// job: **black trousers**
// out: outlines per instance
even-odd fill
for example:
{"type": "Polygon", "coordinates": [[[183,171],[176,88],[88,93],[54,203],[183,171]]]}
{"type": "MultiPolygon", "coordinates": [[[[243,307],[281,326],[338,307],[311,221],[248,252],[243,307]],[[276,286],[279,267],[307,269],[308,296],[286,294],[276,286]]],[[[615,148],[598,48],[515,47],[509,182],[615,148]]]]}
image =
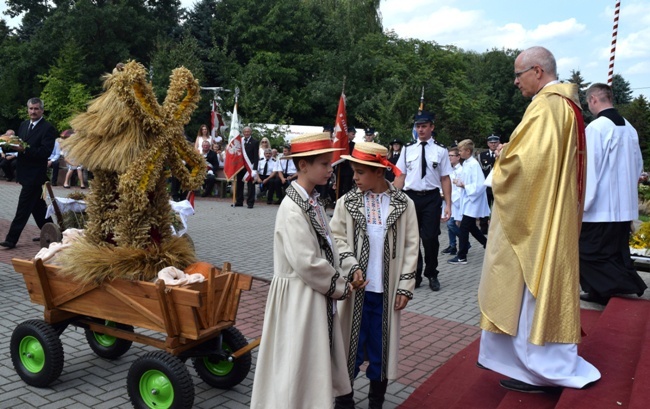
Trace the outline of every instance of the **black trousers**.
{"type": "Polygon", "coordinates": [[[30,215],[32,215],[38,227],[42,228],[45,223],[52,222],[51,218],[45,219],[47,207],[42,195],[42,185],[38,184],[34,185],[23,185],[19,195],[18,203],[16,213],[6,237],[5,241],[15,244],[17,243],[23,230],[29,219],[30,215]]]}
{"type": "MultiPolygon", "coordinates": [[[[237,173],[236,178],[236,205],[243,205],[243,200],[244,182],[243,178],[247,170],[244,168],[237,173]]],[[[253,180],[247,182],[248,193],[247,198],[247,206],[253,206],[255,202],[255,185],[253,180]]]]}
{"type": "Polygon", "coordinates": [[[59,164],[58,160],[54,161],[53,161],[49,167],[52,169],[51,183],[53,186],[57,186],[58,177],[59,169],[59,164]]]}
{"type": "MultiPolygon", "coordinates": [[[[480,218],[480,227],[481,233],[486,234],[488,233],[489,221],[490,217],[488,216],[486,217],[480,218]]],[[[488,205],[491,209],[494,201],[494,199],[492,189],[491,187],[487,187],[486,192],[488,204],[488,205]]]]}
{"type": "Polygon", "coordinates": [[[476,218],[465,215],[463,216],[460,227],[460,234],[458,235],[459,243],[459,250],[457,254],[458,259],[466,259],[469,248],[469,237],[470,233],[481,244],[485,247],[487,240],[486,238],[476,224],[476,218]]]}
{"type": "Polygon", "coordinates": [[[408,191],[404,191],[414,202],[417,216],[419,233],[422,244],[418,258],[418,263],[416,273],[416,281],[422,281],[422,275],[428,278],[437,278],[439,272],[437,269],[438,264],[439,242],[438,237],[440,233],[440,220],[442,209],[442,201],[439,189],[436,189],[426,194],[419,194],[418,192],[408,191]],[[424,254],[421,253],[423,248],[424,254]]]}
{"type": "MultiPolygon", "coordinates": [[[[279,177],[276,176],[266,181],[262,186],[260,190],[261,192],[266,191],[267,193],[267,203],[271,203],[273,199],[274,195],[277,196],[278,200],[282,199],[282,185],[279,177]]],[[[264,180],[268,176],[261,176],[260,179],[264,180]]]]}
{"type": "Polygon", "coordinates": [[[203,194],[202,196],[206,197],[208,196],[212,196],[216,180],[214,175],[212,175],[206,174],[206,176],[204,180],[203,191],[204,189],[203,194]]]}
{"type": "Polygon", "coordinates": [[[641,296],[647,287],[644,281],[637,273],[630,255],[629,244],[630,222],[583,222],[579,241],[580,259],[580,284],[584,291],[604,298],[608,298],[616,294],[636,294],[641,296]]]}

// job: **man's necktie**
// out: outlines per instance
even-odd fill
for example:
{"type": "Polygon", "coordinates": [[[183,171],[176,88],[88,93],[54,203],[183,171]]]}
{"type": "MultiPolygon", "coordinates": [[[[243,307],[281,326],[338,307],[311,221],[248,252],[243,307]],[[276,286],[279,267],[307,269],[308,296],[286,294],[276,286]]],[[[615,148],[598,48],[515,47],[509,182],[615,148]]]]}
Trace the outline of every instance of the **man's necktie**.
{"type": "Polygon", "coordinates": [[[289,163],[287,159],[285,162],[285,172],[284,172],[287,177],[288,175],[288,165],[289,163]]]}
{"type": "Polygon", "coordinates": [[[421,156],[421,178],[424,178],[426,174],[427,166],[426,162],[425,149],[427,143],[425,142],[421,142],[422,149],[421,156]]]}
{"type": "Polygon", "coordinates": [[[30,123],[29,130],[28,128],[28,133],[31,133],[34,127],[34,123],[30,123]]]}
{"type": "Polygon", "coordinates": [[[269,160],[265,161],[265,164],[263,170],[263,175],[265,176],[267,175],[268,165],[268,161],[269,160]]]}

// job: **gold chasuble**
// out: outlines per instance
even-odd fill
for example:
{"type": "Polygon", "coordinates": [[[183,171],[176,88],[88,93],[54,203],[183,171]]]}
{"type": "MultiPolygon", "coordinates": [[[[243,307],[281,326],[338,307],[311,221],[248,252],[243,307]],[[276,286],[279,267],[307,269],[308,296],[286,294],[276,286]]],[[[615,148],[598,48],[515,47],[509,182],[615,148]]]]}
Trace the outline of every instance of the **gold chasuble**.
{"type": "Polygon", "coordinates": [[[543,345],[547,342],[560,343],[578,343],[580,339],[579,292],[579,256],[578,241],[581,227],[585,163],[584,140],[584,125],[579,107],[578,90],[576,84],[555,84],[544,87],[534,98],[494,166],[492,186],[494,199],[489,235],[478,295],[481,312],[481,328],[488,331],[516,336],[522,303],[523,292],[526,288],[537,301],[532,328],[528,339],[531,344],[543,345]]]}

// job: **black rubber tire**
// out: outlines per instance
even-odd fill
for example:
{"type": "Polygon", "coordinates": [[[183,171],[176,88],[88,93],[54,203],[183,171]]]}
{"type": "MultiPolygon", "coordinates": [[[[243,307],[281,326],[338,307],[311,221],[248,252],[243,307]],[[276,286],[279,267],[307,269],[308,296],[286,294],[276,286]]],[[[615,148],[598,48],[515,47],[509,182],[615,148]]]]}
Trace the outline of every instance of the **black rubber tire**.
{"type": "MultiPolygon", "coordinates": [[[[113,337],[112,344],[108,345],[109,339],[101,334],[93,331],[89,329],[85,329],[85,336],[88,343],[91,348],[99,357],[110,360],[114,360],[119,358],[129,350],[133,342],[131,341],[113,337]]],[[[134,332],[134,327],[130,325],[115,323],[111,321],[104,321],[105,325],[132,332],[134,332]]]]}
{"type": "Polygon", "coordinates": [[[12,334],[10,344],[10,352],[13,365],[20,378],[29,385],[37,387],[46,387],[54,381],[61,375],[64,363],[64,356],[63,347],[56,330],[49,324],[41,320],[30,320],[17,325],[12,334]],[[28,344],[39,349],[40,363],[28,356],[25,350],[28,344]],[[32,370],[25,365],[33,365],[32,370]]]}
{"type": "Polygon", "coordinates": [[[140,409],[158,408],[161,409],[188,409],[192,408],[194,399],[194,387],[191,376],[186,366],[182,363],[180,359],[164,351],[153,351],[139,358],[131,365],[127,377],[127,389],[133,408],[140,409]],[[152,371],[156,371],[166,378],[165,380],[173,390],[173,400],[165,402],[164,399],[154,404],[150,404],[146,402],[161,396],[164,394],[150,393],[147,388],[145,396],[142,394],[140,388],[142,382],[146,383],[146,378],[152,371]]]}
{"type": "MultiPolygon", "coordinates": [[[[202,357],[192,358],[193,365],[197,373],[202,380],[211,386],[222,389],[228,389],[237,385],[243,381],[250,371],[252,358],[249,352],[230,363],[226,361],[220,362],[211,361],[208,357],[202,357]]],[[[236,327],[230,327],[222,331],[222,349],[228,352],[234,352],[246,346],[248,343],[246,339],[236,327]]],[[[216,344],[217,340],[212,341],[216,344]]]]}

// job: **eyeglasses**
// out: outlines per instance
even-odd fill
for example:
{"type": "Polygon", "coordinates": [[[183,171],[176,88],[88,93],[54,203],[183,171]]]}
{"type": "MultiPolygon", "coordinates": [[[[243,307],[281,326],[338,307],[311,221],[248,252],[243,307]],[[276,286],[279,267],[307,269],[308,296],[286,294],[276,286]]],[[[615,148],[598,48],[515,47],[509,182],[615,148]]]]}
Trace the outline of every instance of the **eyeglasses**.
{"type": "Polygon", "coordinates": [[[535,68],[535,66],[532,66],[524,70],[517,72],[514,73],[515,77],[516,78],[520,78],[521,75],[535,68]]]}
{"type": "Polygon", "coordinates": [[[457,154],[450,154],[447,156],[452,157],[457,157],[461,155],[457,154]]]}

